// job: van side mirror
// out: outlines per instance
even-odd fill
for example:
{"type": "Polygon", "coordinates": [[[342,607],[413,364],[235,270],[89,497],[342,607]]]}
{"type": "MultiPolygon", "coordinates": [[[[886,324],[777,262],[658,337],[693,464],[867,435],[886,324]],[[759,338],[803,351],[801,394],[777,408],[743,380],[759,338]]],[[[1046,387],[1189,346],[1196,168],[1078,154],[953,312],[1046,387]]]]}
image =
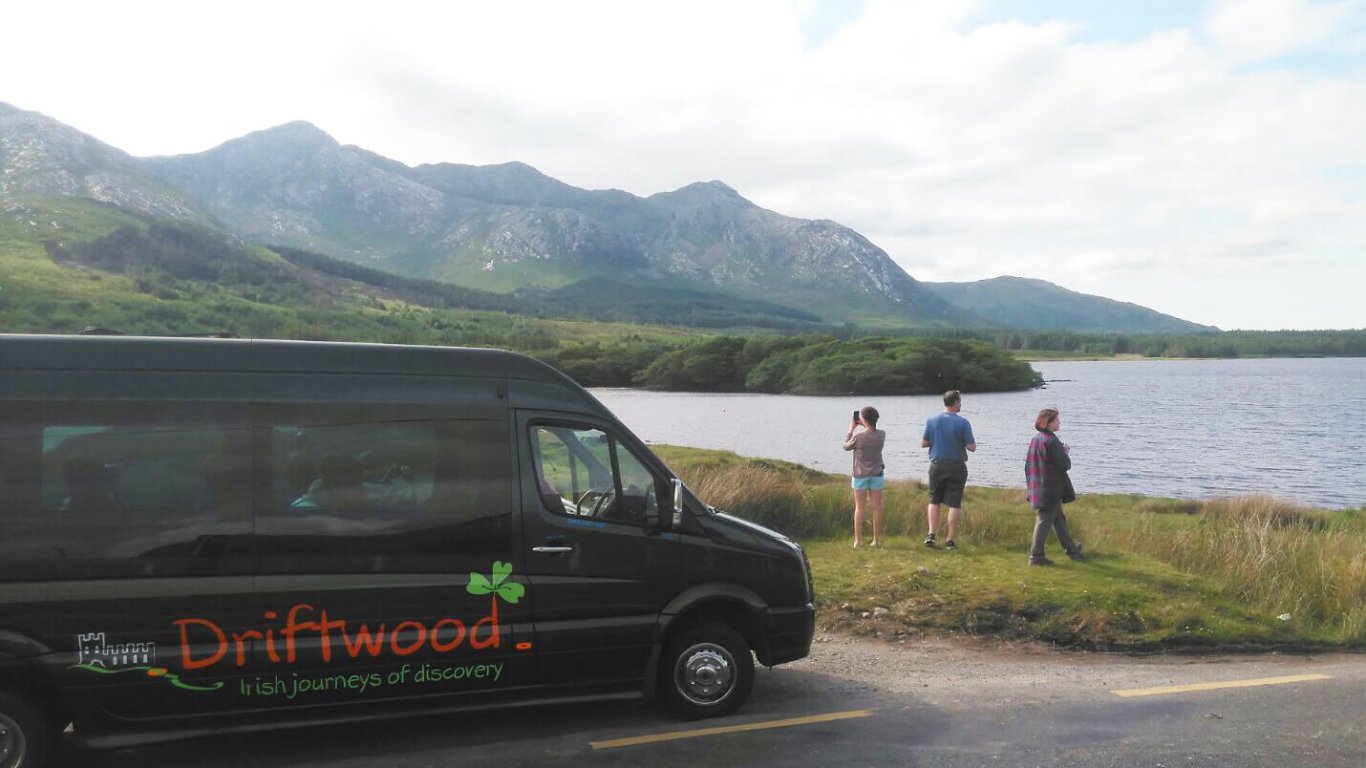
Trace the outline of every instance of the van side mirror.
{"type": "Polygon", "coordinates": [[[671,482],[673,490],[672,497],[672,504],[670,510],[659,509],[657,505],[650,505],[647,509],[645,521],[645,530],[650,533],[661,533],[678,530],[682,527],[684,503],[683,484],[680,479],[674,478],[671,482]],[[658,510],[653,512],[649,511],[650,507],[658,510]]]}
{"type": "Polygon", "coordinates": [[[684,497],[683,490],[683,481],[677,477],[672,480],[673,492],[673,496],[671,529],[676,530],[681,529],[683,522],[684,497]]]}

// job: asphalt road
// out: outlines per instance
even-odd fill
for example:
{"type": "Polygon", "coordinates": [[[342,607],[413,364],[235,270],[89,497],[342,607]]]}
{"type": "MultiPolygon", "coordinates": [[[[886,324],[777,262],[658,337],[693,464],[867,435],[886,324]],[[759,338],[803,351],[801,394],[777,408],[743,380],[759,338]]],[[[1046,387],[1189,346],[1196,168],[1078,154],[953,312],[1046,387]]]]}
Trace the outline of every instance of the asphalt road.
{"type": "Polygon", "coordinates": [[[115,752],[70,754],[64,764],[93,768],[268,767],[311,768],[509,766],[924,766],[1237,766],[1356,768],[1366,765],[1366,655],[1159,656],[1141,658],[938,641],[904,643],[820,637],[809,660],[760,672],[750,701],[735,717],[691,723],[679,722],[657,706],[616,704],[544,707],[492,714],[446,716],[204,739],[115,752]]]}

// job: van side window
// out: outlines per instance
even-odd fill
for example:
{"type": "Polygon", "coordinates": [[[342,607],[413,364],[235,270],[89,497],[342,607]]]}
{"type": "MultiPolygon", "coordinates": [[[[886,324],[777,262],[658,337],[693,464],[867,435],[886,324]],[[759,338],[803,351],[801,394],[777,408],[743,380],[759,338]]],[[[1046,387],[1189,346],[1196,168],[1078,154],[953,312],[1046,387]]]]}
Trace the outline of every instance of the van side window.
{"type": "Polygon", "coordinates": [[[288,420],[273,415],[262,427],[270,458],[270,501],[257,519],[257,546],[264,572],[377,572],[389,570],[441,570],[456,555],[504,556],[508,551],[511,470],[506,426],[493,421],[416,418],[410,413],[384,415],[383,409],[367,408],[351,413],[321,409],[294,413],[288,420]]]}
{"type": "Polygon", "coordinates": [[[272,455],[276,460],[276,506],[353,517],[392,517],[426,507],[435,483],[436,428],[429,424],[390,425],[365,423],[334,425],[272,425],[272,455]]]}
{"type": "Polygon", "coordinates": [[[249,430],[246,423],[207,423],[164,418],[129,407],[101,409],[87,406],[68,414],[49,407],[32,411],[39,419],[16,423],[8,419],[0,433],[3,482],[4,536],[0,538],[0,568],[26,562],[35,564],[24,571],[28,578],[191,575],[235,572],[228,559],[238,558],[240,569],[246,568],[251,536],[249,430]]]}
{"type": "Polygon", "coordinates": [[[536,424],[531,427],[531,443],[541,498],[547,510],[568,516],[634,524],[641,524],[658,510],[658,491],[656,479],[634,455],[609,434],[598,429],[565,425],[536,424]]]}

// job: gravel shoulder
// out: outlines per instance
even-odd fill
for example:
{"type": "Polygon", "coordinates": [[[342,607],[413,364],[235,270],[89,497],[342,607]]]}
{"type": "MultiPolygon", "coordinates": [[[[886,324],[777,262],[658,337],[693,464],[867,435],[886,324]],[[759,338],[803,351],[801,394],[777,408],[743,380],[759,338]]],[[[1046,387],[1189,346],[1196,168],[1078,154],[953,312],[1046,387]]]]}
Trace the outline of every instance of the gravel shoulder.
{"type": "Polygon", "coordinates": [[[818,634],[809,657],[773,671],[790,668],[820,675],[834,690],[902,696],[913,695],[916,700],[932,705],[987,706],[1051,701],[1060,695],[1114,701],[1113,690],[1319,673],[1366,680],[1366,655],[1345,653],[1293,654],[1274,652],[1250,654],[1158,654],[1141,656],[1087,651],[1065,651],[1041,644],[1013,643],[966,637],[950,637],[889,640],[834,633],[818,634]]]}

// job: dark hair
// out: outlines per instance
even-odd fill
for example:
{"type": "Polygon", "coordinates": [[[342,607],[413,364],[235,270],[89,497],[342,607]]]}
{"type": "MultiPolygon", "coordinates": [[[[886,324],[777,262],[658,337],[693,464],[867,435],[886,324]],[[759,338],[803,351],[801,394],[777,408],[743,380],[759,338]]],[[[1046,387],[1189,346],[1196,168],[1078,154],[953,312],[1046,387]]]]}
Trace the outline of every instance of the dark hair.
{"type": "Polygon", "coordinates": [[[945,406],[951,406],[961,402],[961,394],[959,390],[950,390],[944,393],[943,400],[945,406]]]}
{"type": "Polygon", "coordinates": [[[1055,418],[1057,418],[1060,414],[1058,410],[1053,408],[1044,408],[1039,412],[1035,422],[1035,429],[1038,431],[1048,431],[1049,426],[1055,418]]]}
{"type": "Polygon", "coordinates": [[[870,428],[875,428],[879,417],[879,413],[876,408],[869,406],[865,406],[860,411],[862,419],[868,424],[870,428]]]}

